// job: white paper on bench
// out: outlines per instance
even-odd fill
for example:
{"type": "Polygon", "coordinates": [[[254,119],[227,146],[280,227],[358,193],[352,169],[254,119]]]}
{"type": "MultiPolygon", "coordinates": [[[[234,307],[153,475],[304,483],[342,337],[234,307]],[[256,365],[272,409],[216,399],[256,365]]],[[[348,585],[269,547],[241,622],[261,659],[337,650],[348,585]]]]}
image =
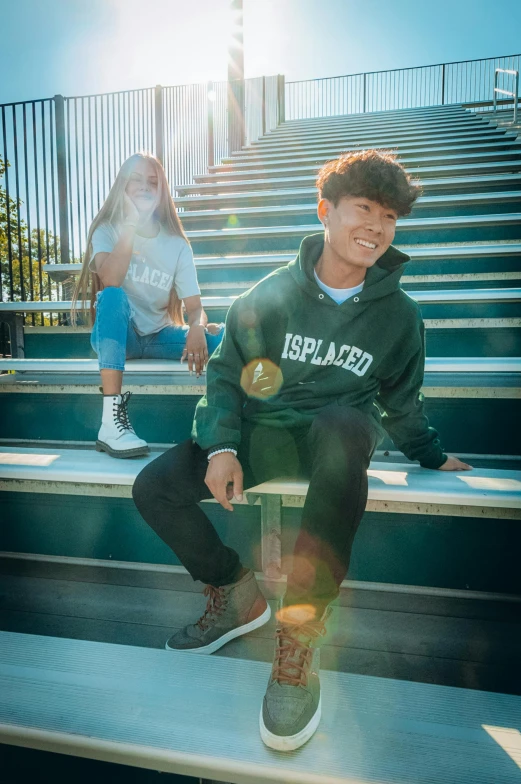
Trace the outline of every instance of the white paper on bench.
{"type": "Polygon", "coordinates": [[[148,761],[158,757],[157,769],[192,769],[191,775],[206,776],[210,767],[219,779],[228,770],[235,781],[262,784],[272,780],[305,784],[368,784],[372,782],[487,784],[519,784],[521,697],[336,672],[322,672],[323,716],[319,730],[311,742],[293,754],[274,753],[263,746],[259,736],[258,715],[270,668],[268,663],[221,657],[196,657],[187,653],[2,632],[0,650],[0,742],[16,734],[16,727],[43,731],[47,749],[60,737],[51,733],[66,733],[81,751],[82,739],[92,749],[97,739],[109,742],[119,762],[125,762],[125,752],[134,744],[140,745],[148,761]]]}
{"type": "MultiPolygon", "coordinates": [[[[444,472],[425,469],[416,464],[391,464],[372,461],[369,471],[369,500],[380,500],[479,506],[483,505],[510,508],[521,508],[521,471],[511,471],[487,469],[474,469],[469,472],[444,472]]],[[[16,479],[38,481],[73,482],[109,485],[130,486],[141,469],[157,455],[131,460],[116,460],[105,454],[93,450],[55,449],[0,447],[0,479],[16,479]]],[[[272,494],[304,496],[307,490],[307,481],[277,480],[250,488],[250,492],[264,492],[272,494]]]]}

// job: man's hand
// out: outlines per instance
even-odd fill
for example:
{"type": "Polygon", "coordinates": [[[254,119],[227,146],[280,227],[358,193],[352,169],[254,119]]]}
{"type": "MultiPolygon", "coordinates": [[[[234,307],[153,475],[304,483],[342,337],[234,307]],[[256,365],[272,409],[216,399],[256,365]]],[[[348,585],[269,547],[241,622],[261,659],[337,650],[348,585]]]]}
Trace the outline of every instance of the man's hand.
{"type": "Polygon", "coordinates": [[[238,501],[242,501],[243,485],[243,473],[241,465],[234,454],[230,452],[223,452],[214,456],[210,460],[205,479],[205,482],[214,497],[226,510],[233,511],[233,507],[230,501],[234,496],[238,501]]]}
{"type": "Polygon", "coordinates": [[[193,325],[189,330],[187,335],[185,347],[182,354],[181,361],[188,360],[188,366],[190,374],[195,370],[197,378],[203,373],[208,360],[208,353],[205,329],[203,325],[193,325]]]}
{"type": "Polygon", "coordinates": [[[461,461],[456,457],[449,455],[445,463],[436,470],[448,471],[467,470],[472,470],[472,466],[469,465],[461,461]]]}

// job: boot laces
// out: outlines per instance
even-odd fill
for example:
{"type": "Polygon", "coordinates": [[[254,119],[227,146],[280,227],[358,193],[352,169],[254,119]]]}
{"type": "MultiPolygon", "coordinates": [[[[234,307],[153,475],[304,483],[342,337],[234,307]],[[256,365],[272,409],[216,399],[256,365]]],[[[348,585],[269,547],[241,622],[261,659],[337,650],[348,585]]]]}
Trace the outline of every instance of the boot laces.
{"type": "Polygon", "coordinates": [[[308,674],[313,656],[314,649],[312,645],[313,641],[325,635],[326,627],[324,621],[309,621],[305,623],[285,624],[276,629],[276,649],[271,678],[279,683],[294,686],[307,686],[308,674]]]}
{"type": "Polygon", "coordinates": [[[207,604],[205,611],[196,624],[202,631],[206,631],[210,625],[218,619],[223,613],[227,607],[228,601],[223,587],[215,587],[211,585],[207,585],[203,594],[208,597],[207,604]]]}
{"type": "Polygon", "coordinates": [[[128,412],[128,404],[132,393],[129,391],[121,395],[121,402],[118,404],[115,400],[113,408],[114,421],[118,430],[123,432],[126,431],[135,432],[130,422],[128,412]]]}

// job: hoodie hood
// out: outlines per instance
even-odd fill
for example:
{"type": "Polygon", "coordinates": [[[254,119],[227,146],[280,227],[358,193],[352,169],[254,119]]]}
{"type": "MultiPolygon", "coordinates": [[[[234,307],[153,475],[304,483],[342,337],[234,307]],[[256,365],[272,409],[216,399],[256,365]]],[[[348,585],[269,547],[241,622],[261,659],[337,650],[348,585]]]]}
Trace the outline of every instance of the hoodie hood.
{"type": "MultiPolygon", "coordinates": [[[[364,282],[364,288],[357,297],[358,310],[365,303],[380,299],[393,293],[400,289],[400,279],[411,257],[391,245],[372,267],[368,268],[364,282]]],[[[298,285],[315,299],[320,299],[322,304],[349,311],[355,304],[351,298],[339,305],[321,291],[314,278],[314,269],[322,254],[324,246],[324,233],[318,233],[304,238],[300,246],[299,252],[295,260],[288,265],[288,269],[298,285]]]]}

